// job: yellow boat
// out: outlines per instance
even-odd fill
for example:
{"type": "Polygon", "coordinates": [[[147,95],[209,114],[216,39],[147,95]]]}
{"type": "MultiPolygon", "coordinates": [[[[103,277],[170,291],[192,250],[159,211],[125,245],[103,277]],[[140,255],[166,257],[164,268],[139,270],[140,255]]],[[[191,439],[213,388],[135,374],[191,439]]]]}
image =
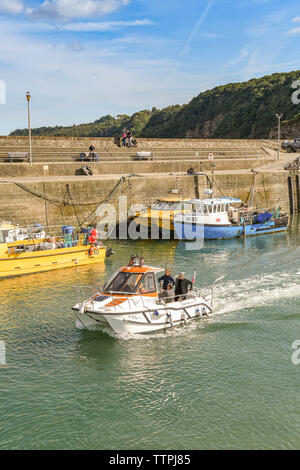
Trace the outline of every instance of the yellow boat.
{"type": "Polygon", "coordinates": [[[155,201],[153,205],[146,210],[137,214],[135,218],[135,223],[142,228],[150,229],[154,232],[158,230],[163,237],[170,238],[170,234],[172,237],[174,233],[174,226],[173,221],[175,214],[185,212],[184,207],[184,202],[190,200],[189,198],[184,199],[177,196],[171,196],[169,197],[161,198],[155,201]]]}
{"type": "MultiPolygon", "coordinates": [[[[85,245],[85,236],[81,235],[74,241],[67,243],[65,237],[33,238],[28,238],[18,239],[13,242],[7,242],[8,234],[11,236],[14,230],[22,230],[20,228],[9,223],[2,223],[0,226],[0,278],[16,276],[27,274],[78,266],[103,262],[107,254],[108,255],[106,246],[101,242],[85,245]]],[[[25,236],[26,229],[22,229],[25,236]]]]}

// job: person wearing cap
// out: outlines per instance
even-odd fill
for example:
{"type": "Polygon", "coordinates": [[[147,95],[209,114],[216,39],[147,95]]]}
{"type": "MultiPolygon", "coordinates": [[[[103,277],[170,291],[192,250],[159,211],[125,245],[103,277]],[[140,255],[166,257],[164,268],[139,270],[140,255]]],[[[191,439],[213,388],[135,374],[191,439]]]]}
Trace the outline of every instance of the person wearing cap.
{"type": "Polygon", "coordinates": [[[186,273],[182,272],[178,274],[178,275],[175,286],[175,301],[181,300],[185,300],[186,299],[186,295],[191,288],[192,290],[193,284],[190,280],[184,278],[185,274],[186,273]]]}

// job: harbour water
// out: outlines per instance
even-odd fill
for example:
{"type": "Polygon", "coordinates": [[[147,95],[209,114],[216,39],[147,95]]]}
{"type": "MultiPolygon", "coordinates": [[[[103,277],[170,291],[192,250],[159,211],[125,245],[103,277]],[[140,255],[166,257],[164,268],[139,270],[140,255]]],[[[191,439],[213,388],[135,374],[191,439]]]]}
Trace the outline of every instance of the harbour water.
{"type": "Polygon", "coordinates": [[[292,363],[293,342],[300,339],[300,220],[294,216],[289,232],[237,240],[207,242],[200,251],[186,251],[184,243],[173,241],[117,241],[109,243],[117,253],[104,264],[44,273],[0,281],[0,339],[6,346],[6,366],[0,366],[0,449],[284,449],[295,449],[300,447],[300,408],[299,404],[300,366],[292,363]],[[174,274],[183,269],[189,279],[197,271],[196,285],[206,288],[219,276],[226,275],[216,289],[216,314],[212,317],[160,335],[116,338],[110,331],[90,331],[77,329],[71,307],[75,300],[72,285],[100,286],[119,265],[127,263],[131,254],[137,252],[144,255],[146,263],[171,268],[174,274]]]}

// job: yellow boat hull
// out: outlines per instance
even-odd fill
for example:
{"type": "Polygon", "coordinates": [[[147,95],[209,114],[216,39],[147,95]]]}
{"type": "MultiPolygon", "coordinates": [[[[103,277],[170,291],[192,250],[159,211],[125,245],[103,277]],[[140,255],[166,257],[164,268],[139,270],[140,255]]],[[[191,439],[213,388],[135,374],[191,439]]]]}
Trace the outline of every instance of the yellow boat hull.
{"type": "Polygon", "coordinates": [[[169,230],[174,233],[174,226],[173,222],[174,212],[167,212],[164,214],[152,211],[152,212],[141,214],[135,218],[135,224],[150,228],[153,226],[159,227],[159,229],[169,230]]]}
{"type": "Polygon", "coordinates": [[[106,249],[105,245],[95,249],[94,254],[91,255],[89,251],[89,246],[80,245],[75,247],[63,248],[43,251],[16,253],[0,253],[0,278],[2,278],[53,270],[104,262],[106,254],[106,249]]]}

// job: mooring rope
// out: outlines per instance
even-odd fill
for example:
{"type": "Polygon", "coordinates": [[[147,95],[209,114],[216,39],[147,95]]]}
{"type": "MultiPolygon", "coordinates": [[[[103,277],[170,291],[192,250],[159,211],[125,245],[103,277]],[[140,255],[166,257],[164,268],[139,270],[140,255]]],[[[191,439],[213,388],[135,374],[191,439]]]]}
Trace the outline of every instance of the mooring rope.
{"type": "Polygon", "coordinates": [[[73,200],[61,199],[54,196],[46,196],[45,194],[37,192],[22,184],[14,181],[6,180],[0,182],[12,183],[14,184],[23,190],[36,197],[45,200],[50,203],[56,204],[60,204],[64,206],[70,205],[85,206],[99,205],[105,203],[107,199],[111,197],[120,184],[126,180],[126,178],[122,177],[115,186],[109,194],[102,201],[85,202],[73,200]]]}

